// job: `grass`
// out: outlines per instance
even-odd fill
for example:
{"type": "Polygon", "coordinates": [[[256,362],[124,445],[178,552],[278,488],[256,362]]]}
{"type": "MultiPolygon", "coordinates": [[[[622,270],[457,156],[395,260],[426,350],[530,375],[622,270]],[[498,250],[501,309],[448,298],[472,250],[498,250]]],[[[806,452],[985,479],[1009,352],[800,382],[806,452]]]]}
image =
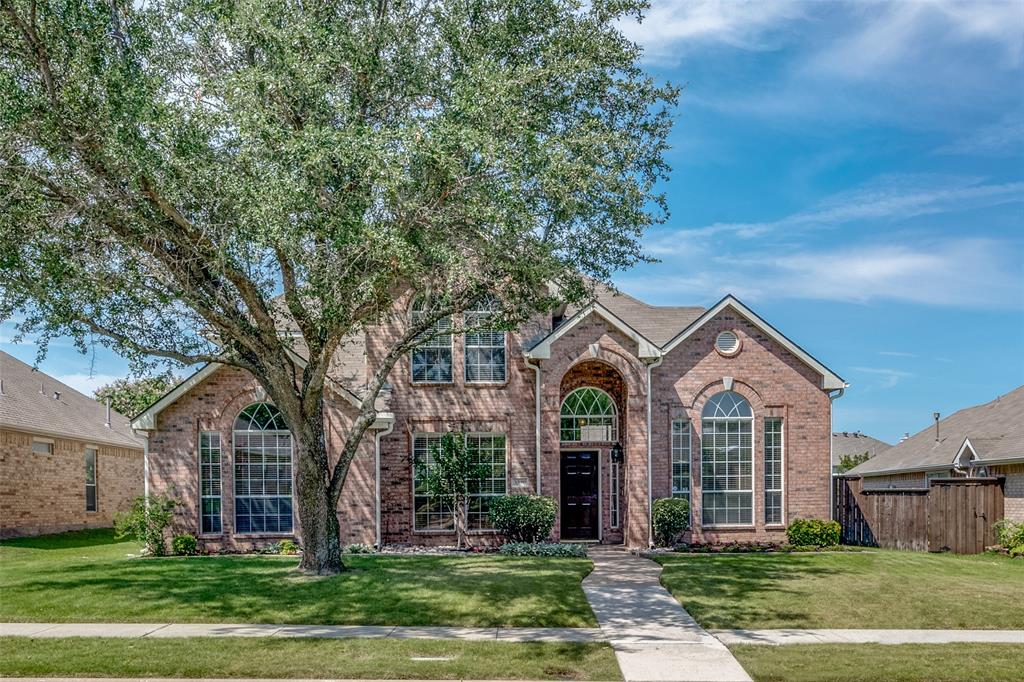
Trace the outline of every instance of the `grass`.
{"type": "Polygon", "coordinates": [[[756,682],[981,682],[1018,682],[1024,675],[1024,645],[994,644],[881,645],[874,644],[826,645],[825,644],[776,646],[744,645],[729,648],[756,682]]]}
{"type": "Polygon", "coordinates": [[[890,551],[848,553],[665,555],[656,558],[664,567],[661,581],[700,624],[707,628],[918,628],[941,629],[1024,629],[1024,562],[999,555],[959,555],[890,551]]]}
{"type": "Polygon", "coordinates": [[[129,558],[140,549],[137,543],[118,541],[106,529],[0,542],[0,622],[220,622],[397,625],[592,627],[596,622],[579,584],[592,568],[590,560],[506,557],[495,555],[461,557],[353,555],[345,558],[351,570],[335,577],[315,578],[298,574],[296,557],[248,556],[129,558]]]}
{"type": "Polygon", "coordinates": [[[611,646],[604,644],[561,643],[515,643],[476,641],[238,638],[135,639],[99,638],[31,639],[23,638],[0,638],[0,675],[7,677],[120,677],[141,678],[164,677],[201,678],[260,677],[358,679],[520,679],[543,680],[622,680],[611,646]],[[413,660],[419,658],[448,660],[413,660]]]}

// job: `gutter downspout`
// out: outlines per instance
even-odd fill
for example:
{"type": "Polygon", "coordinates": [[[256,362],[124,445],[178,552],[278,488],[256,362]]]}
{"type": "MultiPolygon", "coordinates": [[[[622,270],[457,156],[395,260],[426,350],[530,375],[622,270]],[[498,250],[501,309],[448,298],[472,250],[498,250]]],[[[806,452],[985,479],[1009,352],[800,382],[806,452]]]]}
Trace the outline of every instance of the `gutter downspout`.
{"type": "Polygon", "coordinates": [[[533,364],[528,357],[525,362],[526,366],[533,370],[535,374],[535,459],[536,481],[536,493],[538,496],[542,494],[541,489],[542,480],[541,469],[541,368],[539,364],[533,364]]]}
{"type": "MultiPolygon", "coordinates": [[[[146,506],[148,507],[150,494],[149,493],[150,484],[149,479],[149,431],[142,431],[144,459],[144,498],[146,506]]],[[[136,430],[136,434],[140,434],[140,432],[136,430]]]]}
{"type": "Polygon", "coordinates": [[[660,356],[647,365],[647,486],[648,508],[648,547],[653,547],[653,497],[652,472],[652,370],[662,364],[664,358],[660,356]]]}
{"type": "Polygon", "coordinates": [[[392,433],[394,429],[394,421],[390,421],[386,429],[378,430],[375,434],[375,543],[378,549],[381,547],[382,538],[381,519],[381,438],[392,433]]]}
{"type": "Polygon", "coordinates": [[[833,471],[833,420],[834,418],[832,404],[844,395],[847,385],[842,388],[838,389],[838,393],[834,394],[830,391],[828,395],[830,402],[829,455],[829,471],[830,475],[829,480],[829,514],[830,520],[835,520],[835,475],[833,471]]]}

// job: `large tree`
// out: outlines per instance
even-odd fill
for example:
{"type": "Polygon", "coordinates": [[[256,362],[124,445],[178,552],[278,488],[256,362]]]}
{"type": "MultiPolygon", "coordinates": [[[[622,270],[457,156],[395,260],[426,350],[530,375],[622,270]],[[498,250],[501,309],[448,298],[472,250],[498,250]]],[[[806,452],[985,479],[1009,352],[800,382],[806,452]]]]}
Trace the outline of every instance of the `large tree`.
{"type": "Polygon", "coordinates": [[[18,318],[21,331],[38,339],[42,353],[54,336],[71,335],[82,347],[101,342],[130,358],[140,373],[161,360],[180,365],[218,361],[250,371],[281,411],[295,439],[297,500],[304,550],[302,568],[323,574],[343,570],[336,506],[355,448],[376,418],[375,399],[394,364],[444,317],[492,294],[500,303],[500,324],[510,328],[553,304],[550,285],[570,301],[587,295],[587,284],[641,259],[643,230],[665,216],[664,200],[655,187],[668,171],[663,157],[677,90],[654,83],[639,67],[640,50],[616,28],[622,19],[642,12],[644,0],[425,0],[259,1],[0,0],[0,316],[18,318]],[[405,322],[359,394],[363,399],[336,464],[325,448],[323,402],[329,362],[344,339],[394,315],[397,301],[426,294],[429,313],[405,322]],[[301,338],[280,332],[285,317],[301,338]]]}

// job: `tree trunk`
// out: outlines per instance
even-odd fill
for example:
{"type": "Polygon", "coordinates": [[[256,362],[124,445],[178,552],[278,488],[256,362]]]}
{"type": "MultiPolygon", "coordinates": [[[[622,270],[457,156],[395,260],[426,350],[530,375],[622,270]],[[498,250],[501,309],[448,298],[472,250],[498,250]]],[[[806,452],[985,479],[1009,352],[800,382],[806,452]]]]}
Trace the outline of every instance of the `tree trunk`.
{"type": "Polygon", "coordinates": [[[318,425],[307,424],[306,432],[317,434],[296,444],[297,453],[296,498],[301,526],[301,537],[303,551],[300,568],[310,573],[321,575],[330,575],[344,571],[339,524],[336,507],[331,501],[330,482],[322,419],[318,425]]]}

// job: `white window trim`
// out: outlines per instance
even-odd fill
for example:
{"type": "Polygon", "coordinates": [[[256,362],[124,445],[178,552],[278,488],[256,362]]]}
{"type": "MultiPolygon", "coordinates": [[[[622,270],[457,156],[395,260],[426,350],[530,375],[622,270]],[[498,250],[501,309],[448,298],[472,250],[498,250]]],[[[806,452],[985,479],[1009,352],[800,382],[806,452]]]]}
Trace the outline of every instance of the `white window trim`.
{"type": "Polygon", "coordinates": [[[621,463],[610,461],[609,464],[609,529],[620,529],[622,524],[621,511],[620,475],[621,463]]]}
{"type": "MultiPolygon", "coordinates": [[[[450,356],[450,378],[446,380],[415,380],[415,353],[422,345],[414,346],[409,353],[409,375],[410,383],[417,386],[442,385],[452,385],[455,381],[455,372],[454,368],[455,354],[454,350],[455,344],[455,337],[453,325],[453,315],[448,315],[435,322],[435,326],[443,320],[448,319],[448,342],[447,349],[450,356]]],[[[422,301],[418,299],[413,301],[409,309],[409,319],[412,323],[417,315],[424,311],[417,310],[417,306],[422,301]]],[[[435,343],[445,335],[436,335],[428,343],[435,343]]],[[[444,349],[444,346],[427,346],[433,349],[444,349]]]]}
{"type": "MultiPolygon", "coordinates": [[[[209,537],[221,537],[225,531],[224,516],[223,463],[223,440],[220,431],[199,431],[199,437],[197,457],[197,470],[199,486],[198,494],[199,535],[209,537]],[[203,461],[202,456],[202,440],[204,435],[216,436],[218,443],[217,448],[219,461],[218,466],[220,473],[220,495],[203,495],[202,490],[203,479],[202,472],[203,461]],[[203,500],[218,498],[221,503],[219,512],[220,532],[212,531],[203,531],[203,500]]],[[[232,437],[232,454],[234,441],[232,437]]],[[[232,485],[235,480],[232,475],[232,485]]]]}
{"type": "MultiPolygon", "coordinates": [[[[296,476],[294,436],[287,430],[237,430],[233,428],[234,424],[232,422],[231,457],[232,488],[231,492],[233,505],[232,524],[232,533],[235,537],[248,538],[277,537],[294,537],[297,526],[297,508],[295,502],[295,474],[296,476]],[[237,443],[236,433],[248,434],[252,433],[277,435],[286,434],[290,435],[290,455],[291,463],[292,491],[290,496],[292,501],[292,526],[290,531],[255,531],[237,532],[238,505],[237,500],[235,467],[237,443]]],[[[242,495],[241,497],[270,499],[284,497],[283,495],[242,495]]],[[[243,410],[250,406],[246,405],[243,410]]]]}
{"type": "MultiPolygon", "coordinates": [[[[94,454],[93,467],[93,482],[90,487],[93,487],[95,507],[94,509],[88,509],[88,496],[85,497],[85,513],[98,513],[99,509],[99,491],[98,487],[99,471],[99,447],[93,444],[86,444],[83,453],[83,465],[84,459],[89,450],[92,450],[94,454]]],[[[84,488],[88,489],[90,485],[86,479],[84,488]]]]}
{"type": "Polygon", "coordinates": [[[693,444],[694,434],[693,425],[690,419],[686,418],[675,418],[671,420],[670,427],[670,493],[673,498],[676,494],[674,483],[675,480],[674,469],[676,450],[675,445],[675,425],[678,423],[684,423],[688,425],[688,456],[687,497],[692,509],[693,495],[693,444]]]}
{"type": "Polygon", "coordinates": [[[758,508],[756,491],[757,487],[756,483],[758,471],[756,465],[758,446],[758,440],[755,427],[756,415],[749,417],[701,417],[701,432],[700,436],[701,442],[700,452],[701,478],[701,528],[708,529],[756,529],[758,516],[758,508]],[[749,421],[751,425],[751,490],[711,491],[716,492],[749,493],[751,498],[751,523],[724,524],[720,523],[706,524],[703,521],[705,511],[704,498],[705,493],[703,471],[703,447],[704,429],[702,424],[706,421],[749,421]]]}
{"type": "Polygon", "coordinates": [[[52,456],[56,453],[55,440],[50,438],[36,437],[32,437],[31,451],[33,454],[40,455],[52,456]],[[45,453],[37,452],[35,449],[35,443],[41,443],[49,445],[49,452],[45,453]]]}
{"type": "MultiPolygon", "coordinates": [[[[606,391],[600,388],[591,386],[582,386],[571,391],[559,404],[559,442],[567,444],[577,444],[615,442],[619,441],[620,429],[620,421],[617,404],[613,397],[606,391]],[[571,395],[584,390],[589,390],[596,391],[605,395],[608,399],[612,408],[612,421],[610,437],[608,440],[599,440],[595,441],[582,439],[582,429],[580,434],[581,440],[562,440],[562,420],[563,418],[562,409],[565,403],[571,395]]],[[[575,414],[570,417],[577,418],[598,418],[603,419],[609,416],[605,414],[575,414]]]]}
{"type": "MultiPolygon", "coordinates": [[[[775,419],[780,422],[780,458],[779,462],[780,472],[780,521],[772,523],[765,522],[765,528],[784,528],[787,526],[786,489],[786,467],[787,463],[786,442],[787,419],[783,417],[765,417],[764,420],[775,419]]],[[[763,492],[767,492],[766,486],[763,492]]],[[[765,512],[768,510],[765,506],[765,512]]]]}
{"type": "MultiPolygon", "coordinates": [[[[469,371],[469,348],[478,348],[497,349],[499,346],[481,345],[470,345],[467,338],[468,333],[464,331],[462,335],[463,347],[463,379],[466,384],[475,385],[505,385],[508,381],[509,368],[508,357],[508,333],[502,330],[502,343],[500,347],[503,352],[503,378],[499,380],[489,379],[482,380],[478,379],[471,380],[468,375],[469,371]]],[[[476,309],[463,311],[463,328],[467,327],[466,320],[467,315],[482,315],[494,311],[476,309]]],[[[474,333],[485,331],[481,329],[474,333]]]]}
{"type": "MultiPolygon", "coordinates": [[[[411,439],[410,448],[413,469],[410,478],[411,512],[412,518],[411,529],[414,534],[433,535],[450,535],[455,533],[454,525],[451,529],[428,529],[417,528],[416,521],[416,481],[415,442],[418,437],[443,436],[446,432],[413,431],[411,439]]],[[[464,437],[475,436],[503,436],[505,440],[505,481],[506,491],[504,495],[508,495],[511,488],[511,473],[509,463],[510,458],[509,449],[509,435],[505,432],[472,431],[464,433],[464,437]]],[[[492,535],[498,532],[494,529],[469,529],[467,520],[467,535],[492,535]]],[[[486,496],[499,497],[503,495],[494,494],[486,496]]]]}

